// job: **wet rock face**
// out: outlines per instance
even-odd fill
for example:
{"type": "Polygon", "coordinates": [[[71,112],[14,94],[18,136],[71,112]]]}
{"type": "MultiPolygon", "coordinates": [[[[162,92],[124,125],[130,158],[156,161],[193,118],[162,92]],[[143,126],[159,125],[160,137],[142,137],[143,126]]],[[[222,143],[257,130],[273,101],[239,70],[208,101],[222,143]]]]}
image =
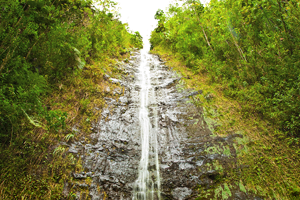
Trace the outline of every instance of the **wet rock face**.
{"type": "MultiPolygon", "coordinates": [[[[92,199],[102,199],[103,193],[104,192],[108,195],[108,199],[131,199],[133,188],[133,183],[137,178],[137,174],[140,157],[140,141],[138,113],[139,109],[139,91],[135,89],[137,87],[136,82],[132,80],[132,75],[135,79],[135,72],[138,67],[139,61],[138,54],[132,58],[136,61],[129,64],[124,64],[127,73],[131,75],[131,78],[120,80],[109,78],[114,83],[118,83],[125,87],[124,94],[118,100],[107,98],[106,101],[108,105],[102,112],[102,117],[97,124],[93,126],[95,133],[91,136],[94,144],[86,148],[85,152],[87,152],[88,156],[84,156],[84,168],[88,171],[93,173],[93,183],[100,186],[101,190],[91,194],[92,199]]],[[[120,93],[120,91],[115,91],[120,93]]]]}
{"type": "MultiPolygon", "coordinates": [[[[159,171],[160,183],[153,179],[156,189],[161,195],[157,195],[152,199],[175,199],[180,200],[197,198],[197,192],[196,188],[200,185],[208,187],[213,183],[219,172],[203,168],[205,164],[217,159],[221,161],[228,160],[228,156],[221,153],[211,154],[204,150],[216,143],[229,144],[231,139],[237,136],[225,139],[221,138],[212,138],[211,133],[203,119],[201,111],[192,104],[188,102],[193,95],[202,94],[202,91],[180,90],[180,78],[162,64],[158,57],[153,55],[147,55],[151,86],[149,90],[149,102],[147,106],[151,133],[155,130],[156,136],[149,136],[149,160],[147,168],[150,174],[155,171],[159,171]],[[159,170],[155,164],[155,151],[158,155],[159,170]]],[[[93,183],[78,185],[77,188],[87,188],[89,192],[88,196],[92,199],[133,199],[134,191],[139,174],[142,147],[141,140],[141,125],[139,117],[142,87],[140,77],[139,66],[142,58],[141,52],[135,52],[128,63],[123,63],[123,68],[128,75],[121,80],[113,79],[106,75],[105,80],[124,86],[123,94],[121,89],[114,92],[124,95],[117,99],[105,98],[108,106],[103,111],[98,123],[93,125],[93,133],[90,138],[92,142],[88,144],[83,140],[70,145],[69,152],[81,157],[85,172],[73,175],[74,179],[83,180],[90,177],[93,183]]],[[[237,199],[243,197],[244,193],[237,193],[237,199]]],[[[78,199],[85,199],[86,195],[78,195],[78,199]]]]}

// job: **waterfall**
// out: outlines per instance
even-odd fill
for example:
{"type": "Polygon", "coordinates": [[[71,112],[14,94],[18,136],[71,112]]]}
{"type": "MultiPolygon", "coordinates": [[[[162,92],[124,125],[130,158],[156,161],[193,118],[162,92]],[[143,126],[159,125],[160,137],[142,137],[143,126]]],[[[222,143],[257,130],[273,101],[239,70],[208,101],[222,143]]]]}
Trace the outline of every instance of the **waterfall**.
{"type": "Polygon", "coordinates": [[[81,159],[84,171],[73,173],[73,178],[80,181],[92,179],[91,183],[83,183],[79,182],[75,185],[65,186],[64,192],[76,187],[76,195],[78,199],[86,199],[87,195],[93,200],[108,199],[140,200],[183,199],[194,199],[198,197],[198,185],[204,188],[208,188],[213,184],[212,173],[218,172],[211,168],[212,164],[208,167],[204,165],[218,159],[222,163],[229,159],[223,152],[211,154],[207,149],[217,144],[216,149],[227,149],[230,144],[230,150],[235,148],[230,143],[234,136],[222,140],[218,137],[211,137],[211,132],[203,119],[202,112],[191,103],[189,97],[200,94],[200,92],[191,90],[185,90],[179,81],[179,77],[162,62],[159,57],[148,53],[148,47],[140,51],[131,52],[130,62],[118,63],[117,67],[128,75],[122,79],[110,78],[106,75],[106,79],[115,85],[111,95],[118,94],[118,98],[105,96],[107,107],[103,107],[100,120],[92,126],[92,133],[87,140],[82,139],[69,145],[69,152],[81,159]],[[88,188],[89,194],[81,188],[88,188]]]}
{"type": "Polygon", "coordinates": [[[149,61],[153,59],[147,52],[145,47],[141,52],[141,62],[139,67],[139,71],[140,87],[141,88],[140,95],[139,121],[140,123],[141,145],[141,158],[138,171],[138,178],[135,183],[133,198],[135,200],[140,200],[161,199],[160,194],[160,179],[159,168],[158,153],[157,134],[158,122],[157,109],[154,89],[151,83],[150,61],[149,61]],[[154,123],[152,128],[149,116],[149,107],[152,106],[153,118],[154,123]]]}

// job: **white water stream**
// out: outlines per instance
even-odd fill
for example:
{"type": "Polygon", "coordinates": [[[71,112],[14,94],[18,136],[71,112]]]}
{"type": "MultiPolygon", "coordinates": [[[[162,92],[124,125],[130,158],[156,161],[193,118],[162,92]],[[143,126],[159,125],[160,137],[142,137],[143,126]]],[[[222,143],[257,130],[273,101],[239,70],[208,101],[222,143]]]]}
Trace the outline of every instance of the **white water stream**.
{"type": "Polygon", "coordinates": [[[139,77],[141,90],[140,91],[140,103],[139,116],[141,139],[141,157],[138,174],[138,178],[135,183],[133,198],[135,200],[152,200],[161,199],[160,194],[160,179],[159,168],[158,155],[157,132],[158,125],[157,108],[152,106],[157,104],[156,103],[154,88],[151,83],[150,61],[153,61],[153,59],[148,53],[145,47],[141,52],[141,63],[139,67],[139,77]],[[154,126],[152,126],[150,121],[149,114],[149,110],[150,104],[153,108],[153,116],[154,126]]]}
{"type": "MultiPolygon", "coordinates": [[[[119,94],[119,99],[105,97],[107,107],[103,109],[100,120],[92,126],[91,141],[86,142],[85,140],[77,141],[70,145],[69,152],[81,157],[85,171],[72,174],[75,179],[82,180],[92,178],[92,184],[76,184],[78,191],[77,195],[78,199],[87,199],[87,193],[81,193],[83,188],[88,188],[92,200],[108,199],[141,200],[150,200],[173,199],[180,200],[193,199],[197,197],[196,186],[210,187],[213,182],[211,174],[215,171],[203,165],[219,158],[223,162],[226,157],[222,154],[207,154],[205,149],[214,145],[215,141],[201,116],[201,111],[188,101],[190,96],[197,95],[199,91],[182,90],[178,76],[165,65],[159,57],[148,53],[149,43],[144,49],[138,52],[132,52],[130,61],[115,66],[128,75],[121,79],[109,78],[110,82],[116,84],[113,94],[119,94]]],[[[65,186],[64,193],[68,192],[69,188],[75,186],[65,186]]],[[[222,139],[227,146],[230,139],[222,139]]]]}

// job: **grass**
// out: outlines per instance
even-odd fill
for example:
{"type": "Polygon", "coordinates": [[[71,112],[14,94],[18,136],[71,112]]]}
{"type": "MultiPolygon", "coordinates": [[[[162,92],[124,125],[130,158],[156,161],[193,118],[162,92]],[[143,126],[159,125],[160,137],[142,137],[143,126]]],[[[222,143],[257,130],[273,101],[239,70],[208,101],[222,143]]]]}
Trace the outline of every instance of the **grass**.
{"type": "MultiPolygon", "coordinates": [[[[68,195],[63,194],[64,184],[80,183],[71,176],[71,172],[82,172],[83,170],[80,159],[68,152],[68,145],[62,145],[79,139],[88,136],[91,132],[91,125],[98,120],[102,109],[105,105],[104,97],[111,97],[118,98],[118,94],[114,95],[112,91],[117,87],[121,87],[108,81],[103,78],[104,73],[116,78],[122,76],[122,71],[116,67],[118,60],[124,60],[129,58],[130,54],[128,53],[112,58],[104,55],[102,59],[85,67],[82,72],[75,73],[56,85],[45,101],[48,109],[55,110],[60,110],[68,114],[66,121],[66,128],[58,131],[39,128],[29,123],[26,117],[23,122],[24,129],[14,140],[14,144],[7,146],[0,146],[0,154],[1,158],[0,167],[0,199],[74,199],[79,189],[71,188],[68,195]]],[[[89,184],[90,180],[86,178],[85,182],[89,184]]],[[[79,193],[87,193],[83,189],[79,193]]]]}
{"type": "Polygon", "coordinates": [[[197,95],[194,99],[195,105],[204,107],[206,111],[206,116],[211,119],[217,122],[218,126],[214,130],[214,135],[224,137],[236,133],[243,133],[244,138],[236,141],[237,159],[236,163],[232,163],[232,170],[229,170],[227,176],[222,180],[223,184],[227,184],[215,191],[207,190],[201,190],[199,196],[209,199],[220,199],[222,194],[222,199],[227,199],[230,193],[227,188],[234,187],[239,187],[240,191],[244,191],[261,196],[265,199],[300,199],[300,154],[299,147],[288,145],[291,143],[284,133],[267,121],[264,121],[261,117],[254,113],[248,113],[244,106],[245,102],[239,102],[224,95],[222,85],[212,82],[208,75],[204,73],[195,73],[187,67],[171,52],[161,47],[156,47],[151,52],[158,55],[165,61],[167,66],[171,69],[182,75],[182,80],[185,84],[186,88],[193,88],[197,90],[203,90],[203,95],[197,95]],[[213,97],[208,100],[204,97],[209,94],[213,97]],[[215,192],[218,192],[217,196],[213,197],[215,192]],[[236,169],[240,169],[238,174],[236,169]]]}

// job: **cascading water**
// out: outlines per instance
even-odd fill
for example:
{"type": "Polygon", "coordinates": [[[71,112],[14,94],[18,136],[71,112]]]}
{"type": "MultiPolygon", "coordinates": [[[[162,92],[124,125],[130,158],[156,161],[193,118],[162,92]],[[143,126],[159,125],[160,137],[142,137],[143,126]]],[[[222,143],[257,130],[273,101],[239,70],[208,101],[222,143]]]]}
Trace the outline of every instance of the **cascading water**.
{"type": "Polygon", "coordinates": [[[150,62],[151,58],[145,48],[141,52],[141,62],[139,68],[139,77],[141,90],[140,91],[140,105],[139,116],[141,139],[141,158],[138,171],[138,178],[135,183],[133,199],[136,200],[147,200],[160,199],[160,181],[159,168],[158,155],[157,132],[158,125],[157,120],[157,114],[154,89],[151,83],[150,62]],[[154,105],[153,108],[153,117],[154,123],[152,127],[149,116],[149,109],[148,111],[150,105],[154,105]]]}
{"type": "MultiPolygon", "coordinates": [[[[92,134],[70,144],[63,144],[69,146],[69,152],[82,161],[83,171],[72,174],[76,182],[71,185],[65,184],[64,193],[68,196],[69,189],[77,189],[76,197],[81,200],[87,199],[96,200],[106,199],[111,200],[149,200],[172,199],[177,200],[196,199],[199,184],[204,188],[209,188],[213,183],[212,178],[218,173],[204,165],[217,159],[223,162],[229,158],[221,153],[209,154],[206,149],[212,147],[216,140],[219,147],[221,141],[227,146],[234,137],[223,138],[211,137],[211,132],[204,121],[200,110],[190,103],[190,96],[201,94],[201,91],[187,90],[182,88],[182,85],[178,84],[180,77],[166,66],[158,57],[147,52],[149,48],[145,47],[143,50],[131,52],[130,62],[118,62],[114,67],[122,73],[122,79],[110,78],[109,73],[103,77],[105,81],[115,84],[112,91],[111,87],[102,93],[108,94],[105,98],[107,106],[101,111],[101,118],[93,123],[92,134]]],[[[96,106],[95,111],[100,110],[96,106]]]]}

